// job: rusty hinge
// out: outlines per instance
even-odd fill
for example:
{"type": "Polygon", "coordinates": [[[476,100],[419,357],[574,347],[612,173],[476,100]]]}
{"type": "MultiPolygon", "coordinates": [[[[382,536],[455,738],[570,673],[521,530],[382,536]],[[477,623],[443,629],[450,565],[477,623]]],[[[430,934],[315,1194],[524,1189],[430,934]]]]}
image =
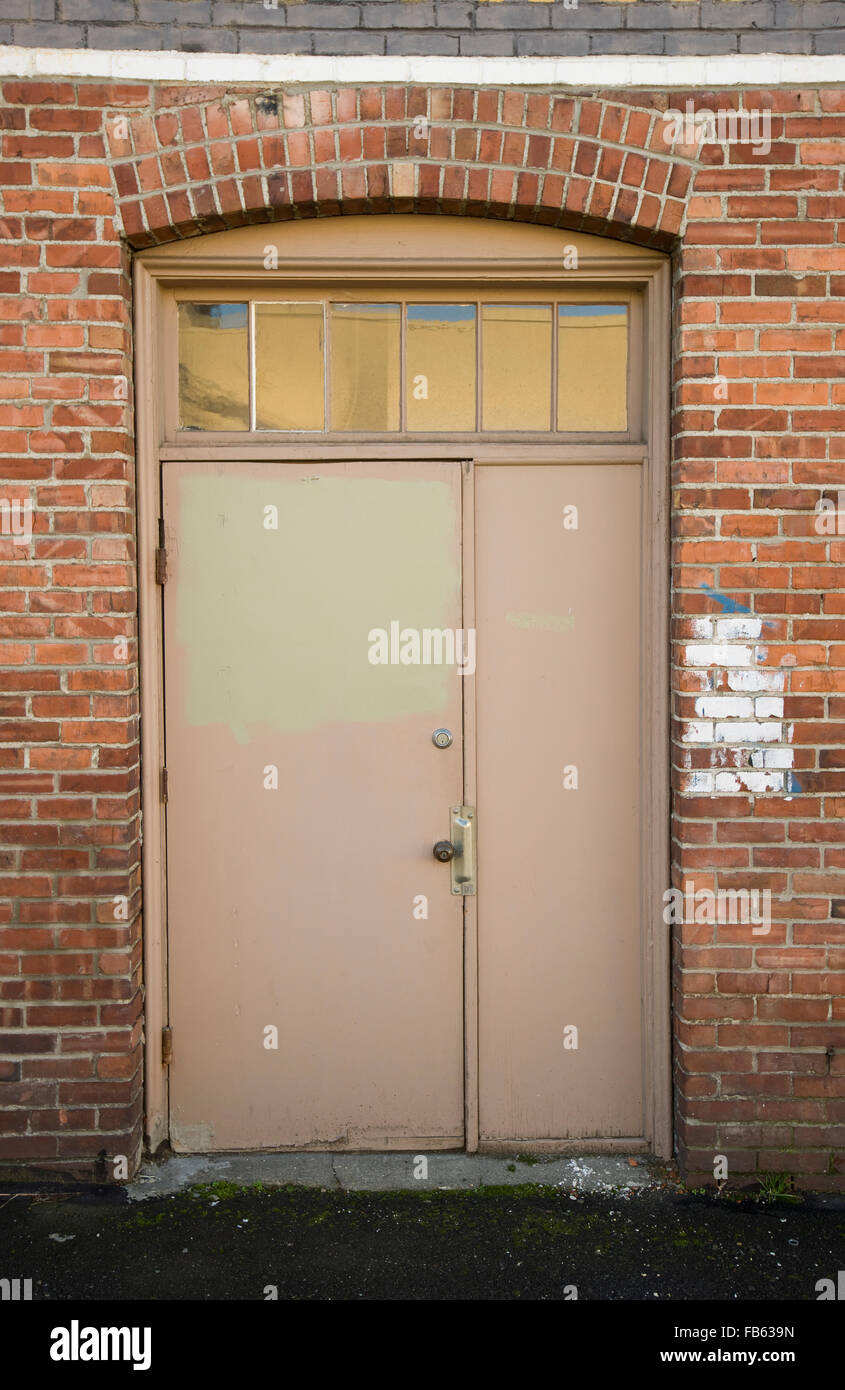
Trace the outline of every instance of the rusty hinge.
{"type": "Polygon", "coordinates": [[[155,579],[156,583],[162,585],[166,582],[167,574],[167,552],[165,546],[165,542],[164,523],[163,518],[158,518],[158,532],[159,544],[155,552],[155,579]]]}
{"type": "Polygon", "coordinates": [[[162,767],[161,772],[161,801],[166,804],[168,800],[168,771],[166,767],[162,767]]]}
{"type": "Polygon", "coordinates": [[[172,1029],[169,1025],[162,1028],[162,1038],[161,1042],[162,1056],[162,1066],[168,1066],[172,1063],[173,1049],[172,1029]]]}

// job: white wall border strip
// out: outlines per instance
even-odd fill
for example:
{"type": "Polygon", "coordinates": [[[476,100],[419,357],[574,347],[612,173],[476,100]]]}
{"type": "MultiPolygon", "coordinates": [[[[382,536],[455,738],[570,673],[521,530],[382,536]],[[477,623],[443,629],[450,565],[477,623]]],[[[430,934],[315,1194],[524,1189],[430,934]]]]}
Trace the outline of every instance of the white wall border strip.
{"type": "Polygon", "coordinates": [[[164,83],[218,83],[225,86],[245,83],[337,85],[387,84],[493,86],[532,86],[562,88],[614,89],[625,88],[669,90],[673,88],[719,90],[730,87],[752,87],[845,85],[843,55],[734,54],[717,56],[592,55],[574,58],[521,57],[375,56],[344,55],[332,56],[189,53],[174,51],[29,48],[0,45],[0,74],[4,77],[86,79],[164,83]]]}

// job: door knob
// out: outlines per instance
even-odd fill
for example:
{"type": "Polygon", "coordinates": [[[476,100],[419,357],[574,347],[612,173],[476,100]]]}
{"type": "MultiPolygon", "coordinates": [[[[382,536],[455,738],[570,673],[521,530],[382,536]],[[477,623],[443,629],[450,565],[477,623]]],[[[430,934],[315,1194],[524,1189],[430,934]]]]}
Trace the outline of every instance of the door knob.
{"type": "Polygon", "coordinates": [[[449,841],[442,840],[436,843],[433,848],[434,857],[441,862],[447,862],[453,859],[455,851],[454,845],[449,841]]]}

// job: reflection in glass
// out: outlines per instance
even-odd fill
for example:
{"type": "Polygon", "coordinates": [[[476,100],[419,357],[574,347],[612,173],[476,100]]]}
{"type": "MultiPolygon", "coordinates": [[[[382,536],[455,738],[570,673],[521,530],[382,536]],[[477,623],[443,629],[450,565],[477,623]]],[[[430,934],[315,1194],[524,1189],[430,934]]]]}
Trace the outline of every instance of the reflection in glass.
{"type": "Polygon", "coordinates": [[[482,429],[491,431],[526,430],[548,431],[551,426],[551,348],[552,306],[543,304],[487,304],[482,307],[482,368],[483,390],[482,429]]]}
{"type": "Polygon", "coordinates": [[[256,428],[266,430],[297,430],[322,431],[325,426],[324,391],[324,331],[323,304],[315,302],[286,303],[258,303],[255,307],[255,378],[256,428]]]}
{"type": "Polygon", "coordinates": [[[400,424],[400,357],[401,317],[399,304],[371,303],[333,303],[330,312],[331,429],[342,431],[396,431],[400,424]]]}
{"type": "Polygon", "coordinates": [[[406,319],[406,428],[411,431],[474,431],[476,426],[476,311],[473,305],[445,304],[408,305],[406,319]]]}
{"type": "Polygon", "coordinates": [[[560,304],[558,308],[558,429],[568,431],[627,431],[627,306],[616,304],[560,304]]]}
{"type": "Polygon", "coordinates": [[[249,428],[248,344],[247,308],[246,303],[182,303],[178,304],[179,414],[180,428],[207,430],[243,430],[249,428]]]}

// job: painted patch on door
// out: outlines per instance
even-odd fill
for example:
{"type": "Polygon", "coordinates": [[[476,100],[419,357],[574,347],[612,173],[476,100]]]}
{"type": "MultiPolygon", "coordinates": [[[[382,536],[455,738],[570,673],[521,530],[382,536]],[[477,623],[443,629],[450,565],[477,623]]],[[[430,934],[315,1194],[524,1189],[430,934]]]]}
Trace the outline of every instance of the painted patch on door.
{"type": "Polygon", "coordinates": [[[442,707],[450,674],[443,663],[372,664],[370,632],[398,621],[402,627],[419,631],[444,629],[460,588],[453,503],[448,484],[438,481],[298,477],[288,482],[229,474],[179,479],[180,540],[176,562],[192,580],[180,587],[175,632],[186,661],[187,717],[191,726],[227,725],[241,744],[249,741],[251,728],[264,725],[288,733],[334,722],[380,722],[442,707]]]}

